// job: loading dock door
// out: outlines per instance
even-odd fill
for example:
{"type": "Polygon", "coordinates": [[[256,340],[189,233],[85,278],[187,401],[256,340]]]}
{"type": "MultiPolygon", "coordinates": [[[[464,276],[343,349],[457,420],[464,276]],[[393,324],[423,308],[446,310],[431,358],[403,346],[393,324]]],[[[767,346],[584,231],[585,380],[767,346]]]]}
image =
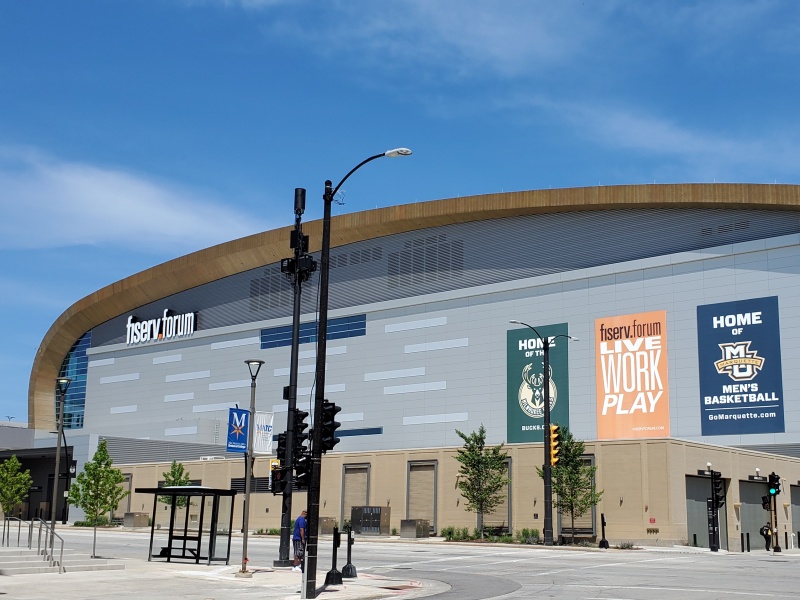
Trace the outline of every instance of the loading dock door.
{"type": "MultiPolygon", "coordinates": [[[[711,495],[711,485],[710,478],[706,477],[686,476],[687,527],[688,543],[692,544],[696,543],[698,547],[709,547],[707,507],[707,500],[711,495]]],[[[726,503],[719,511],[720,548],[728,550],[727,514],[728,504],[726,499],[726,503]]]]}
{"type": "Polygon", "coordinates": [[[791,529],[787,527],[787,531],[790,531],[789,536],[790,543],[788,548],[795,548],[800,547],[800,486],[796,485],[790,485],[789,487],[791,507],[791,529]],[[792,539],[793,533],[795,537],[792,539]]]}
{"type": "Polygon", "coordinates": [[[741,505],[740,510],[740,531],[745,536],[745,551],[749,534],[750,547],[751,551],[764,550],[764,540],[759,532],[760,528],[768,522],[770,517],[769,511],[763,509],[761,500],[762,496],[768,495],[768,487],[766,483],[746,481],[739,481],[739,492],[741,505]]]}
{"type": "Polygon", "coordinates": [[[344,465],[343,470],[342,511],[340,517],[340,522],[343,526],[346,521],[350,522],[351,516],[351,510],[353,506],[365,506],[369,505],[369,465],[344,465]]]}
{"type": "Polygon", "coordinates": [[[408,467],[408,478],[406,519],[423,519],[428,520],[432,535],[437,531],[436,516],[436,482],[437,478],[436,467],[436,462],[409,462],[408,467]]]}

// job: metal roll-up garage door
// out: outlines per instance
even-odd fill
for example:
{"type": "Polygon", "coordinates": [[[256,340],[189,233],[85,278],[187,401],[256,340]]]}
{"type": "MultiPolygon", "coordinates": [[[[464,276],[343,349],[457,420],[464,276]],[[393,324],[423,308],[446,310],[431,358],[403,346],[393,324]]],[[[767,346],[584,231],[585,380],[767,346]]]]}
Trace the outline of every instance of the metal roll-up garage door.
{"type": "MultiPolygon", "coordinates": [[[[707,499],[711,494],[711,483],[709,477],[698,477],[686,475],[687,528],[688,544],[708,548],[709,542],[707,508],[707,499]]],[[[720,548],[728,550],[727,525],[727,503],[718,511],[718,522],[720,534],[720,548]]]]}
{"type": "Polygon", "coordinates": [[[424,519],[428,521],[431,533],[435,533],[437,529],[436,518],[436,491],[437,465],[435,461],[431,462],[409,463],[408,472],[407,505],[406,519],[424,519]]]}
{"type": "Polygon", "coordinates": [[[340,522],[350,521],[351,515],[351,508],[354,506],[365,506],[369,505],[368,499],[369,495],[369,471],[370,465],[344,465],[343,470],[343,479],[342,510],[340,522]]]}

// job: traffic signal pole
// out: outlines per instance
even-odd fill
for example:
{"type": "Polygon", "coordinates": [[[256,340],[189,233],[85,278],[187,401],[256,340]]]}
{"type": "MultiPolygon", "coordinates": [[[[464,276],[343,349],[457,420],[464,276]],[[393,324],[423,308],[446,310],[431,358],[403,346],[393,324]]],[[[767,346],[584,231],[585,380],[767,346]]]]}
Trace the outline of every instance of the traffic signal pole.
{"type": "Polygon", "coordinates": [[[302,234],[302,216],[304,212],[306,189],[296,187],[294,200],[295,226],[290,245],[294,250],[294,258],[287,261],[282,261],[281,270],[293,283],[293,312],[289,380],[289,384],[284,390],[284,399],[288,401],[286,440],[286,465],[281,465],[284,485],[285,485],[282,496],[281,529],[278,560],[273,561],[275,567],[286,567],[294,565],[290,555],[290,545],[292,509],[293,471],[295,442],[294,437],[297,390],[299,350],[299,337],[302,283],[308,279],[317,266],[307,254],[308,238],[302,234]]]}

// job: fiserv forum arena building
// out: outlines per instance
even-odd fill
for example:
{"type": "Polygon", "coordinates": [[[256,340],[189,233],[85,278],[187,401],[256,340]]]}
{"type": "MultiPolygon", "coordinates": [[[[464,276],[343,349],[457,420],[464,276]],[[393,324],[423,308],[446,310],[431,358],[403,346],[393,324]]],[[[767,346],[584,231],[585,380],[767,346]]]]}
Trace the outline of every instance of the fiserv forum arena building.
{"type": "MultiPolygon", "coordinates": [[[[394,527],[404,518],[428,518],[434,527],[475,524],[455,488],[457,429],[468,432],[485,425],[490,443],[508,442],[510,483],[507,502],[488,521],[511,528],[542,527],[544,492],[533,467],[542,462],[542,385],[550,385],[553,419],[585,441],[605,496],[597,511],[581,522],[587,532],[597,532],[600,511],[607,515],[610,539],[707,543],[705,510],[709,481],[696,476],[710,461],[725,477],[728,501],[722,515],[723,545],[735,550],[767,520],[760,501],[766,486],[747,477],[776,471],[785,479],[778,524],[786,540],[800,528],[800,371],[800,186],[707,184],[602,187],[505,193],[396,206],[333,218],[326,396],[342,407],[340,445],[325,457],[320,515],[348,519],[350,505],[390,506],[394,527]],[[552,373],[542,376],[541,343],[529,328],[509,324],[510,318],[526,322],[548,337],[567,333],[580,341],[557,337],[551,352],[552,373]]],[[[223,456],[229,406],[248,404],[250,376],[242,360],[256,357],[266,361],[258,380],[258,410],[274,411],[276,430],[283,430],[286,409],[281,390],[288,382],[292,288],[280,271],[280,259],[289,256],[289,226],[209,248],[128,277],[73,304],[51,327],[37,353],[29,387],[30,426],[48,430],[54,418],[53,378],[63,373],[74,378],[66,408],[68,436],[103,436],[134,487],[153,487],[170,459],[193,447],[199,456],[223,456]]],[[[306,408],[311,398],[315,357],[316,274],[303,290],[298,405],[306,408]]],[[[205,484],[226,487],[242,473],[241,460],[192,462],[188,469],[205,484]]],[[[276,526],[279,518],[279,500],[257,493],[252,525],[276,526]]],[[[321,244],[321,221],[304,225],[314,252],[321,244]]],[[[134,495],[123,509],[138,510],[148,502],[134,495]]]]}

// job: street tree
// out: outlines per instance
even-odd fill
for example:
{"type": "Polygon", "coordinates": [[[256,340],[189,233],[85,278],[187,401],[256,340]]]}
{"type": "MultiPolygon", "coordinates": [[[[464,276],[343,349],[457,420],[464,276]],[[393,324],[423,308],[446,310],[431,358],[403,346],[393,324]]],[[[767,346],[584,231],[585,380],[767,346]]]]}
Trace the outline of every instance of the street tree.
{"type": "MultiPolygon", "coordinates": [[[[575,544],[575,519],[583,516],[601,500],[604,491],[596,491],[594,480],[597,467],[590,465],[583,456],[585,451],[585,445],[583,441],[575,439],[566,426],[561,426],[560,447],[558,463],[552,469],[552,489],[554,494],[553,505],[561,515],[569,515],[571,522],[571,543],[575,544]]],[[[543,477],[543,470],[537,467],[538,474],[543,477]]]]}
{"type": "Polygon", "coordinates": [[[457,486],[467,503],[466,510],[477,513],[479,535],[484,538],[483,516],[491,513],[504,501],[504,493],[509,481],[507,474],[507,453],[502,450],[503,444],[486,448],[486,431],[482,423],[479,430],[468,435],[458,430],[455,431],[464,442],[464,446],[457,451],[455,458],[461,465],[459,470],[457,486]]]}
{"type": "Polygon", "coordinates": [[[108,453],[106,441],[101,440],[92,460],[86,463],[69,490],[68,502],[82,509],[86,515],[88,522],[94,526],[94,532],[92,550],[92,558],[96,558],[96,541],[97,527],[103,516],[116,508],[120,501],[130,493],[119,485],[124,482],[124,477],[121,471],[113,466],[113,461],[108,453]]]}
{"type": "MultiPolygon", "coordinates": [[[[183,464],[173,460],[169,471],[161,473],[164,478],[164,487],[181,486],[185,486],[191,484],[190,474],[185,468],[183,464]]],[[[178,496],[176,499],[176,507],[185,507],[189,499],[185,496],[178,496]]],[[[171,504],[171,496],[159,496],[158,501],[165,504],[171,504]]]]}
{"type": "Polygon", "coordinates": [[[32,482],[29,470],[22,471],[20,462],[14,454],[0,465],[0,506],[6,518],[11,516],[13,510],[16,505],[23,501],[29,492],[32,482]]]}

